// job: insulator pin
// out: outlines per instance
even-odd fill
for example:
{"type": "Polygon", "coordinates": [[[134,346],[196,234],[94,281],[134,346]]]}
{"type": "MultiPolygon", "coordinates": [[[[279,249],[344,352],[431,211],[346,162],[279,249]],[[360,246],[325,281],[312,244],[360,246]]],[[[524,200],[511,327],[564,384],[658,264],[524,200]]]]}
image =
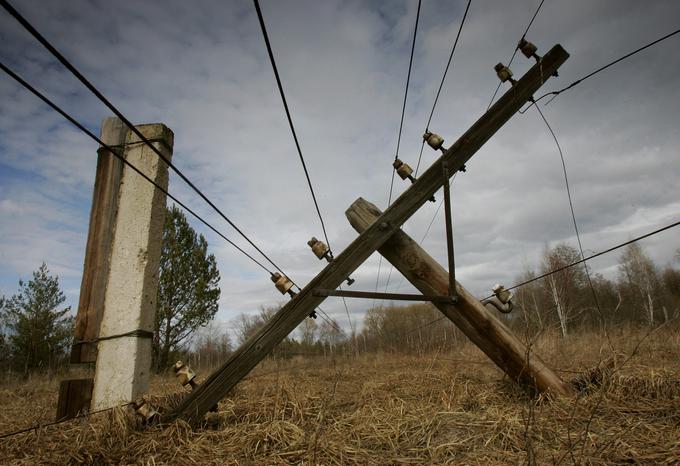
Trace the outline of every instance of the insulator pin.
{"type": "Polygon", "coordinates": [[[271,279],[277,289],[282,294],[288,293],[293,298],[296,294],[292,289],[293,285],[292,281],[284,275],[282,275],[278,272],[276,272],[271,275],[271,279]]]}
{"type": "Polygon", "coordinates": [[[495,284],[492,289],[494,296],[490,298],[483,300],[482,302],[485,306],[489,304],[496,308],[499,312],[504,313],[509,313],[513,310],[514,306],[512,299],[513,296],[510,290],[505,289],[504,285],[495,284]]]}
{"type": "MultiPolygon", "coordinates": [[[[413,171],[411,167],[397,158],[392,164],[401,178],[405,180],[408,179],[413,183],[417,180],[412,175],[413,171]]],[[[436,202],[435,198],[433,195],[429,200],[432,202],[436,202]]],[[[348,284],[350,285],[355,281],[348,278],[348,284]]]]}
{"type": "Polygon", "coordinates": [[[178,380],[182,386],[186,386],[188,383],[193,388],[195,388],[196,384],[195,380],[196,374],[185,364],[181,361],[177,361],[174,366],[173,369],[178,380]]]}
{"type": "Polygon", "coordinates": [[[518,42],[518,48],[525,57],[530,58],[534,58],[538,62],[541,58],[537,53],[537,47],[532,43],[523,38],[518,42]]]}
{"type": "Polygon", "coordinates": [[[317,257],[319,259],[326,259],[329,263],[333,260],[329,249],[327,245],[313,236],[307,243],[311,248],[313,252],[317,257]]]}
{"type": "Polygon", "coordinates": [[[413,170],[409,165],[397,158],[393,163],[393,167],[395,168],[398,175],[404,180],[409,179],[413,183],[417,180],[412,176],[413,170]]]}
{"type": "Polygon", "coordinates": [[[496,284],[492,289],[493,292],[498,299],[504,304],[508,304],[513,296],[512,292],[508,290],[501,284],[496,284]]]}
{"type": "Polygon", "coordinates": [[[146,424],[152,424],[156,422],[160,419],[160,413],[151,406],[144,398],[140,398],[140,399],[132,403],[134,409],[137,416],[146,424]]]}
{"type": "Polygon", "coordinates": [[[444,139],[437,134],[428,131],[424,133],[423,138],[432,149],[437,150],[442,150],[444,153],[446,149],[443,147],[444,139]]]}
{"type": "Polygon", "coordinates": [[[499,79],[503,82],[510,81],[513,85],[517,82],[512,78],[513,75],[511,70],[507,67],[501,63],[499,63],[493,68],[496,72],[499,79]]]}

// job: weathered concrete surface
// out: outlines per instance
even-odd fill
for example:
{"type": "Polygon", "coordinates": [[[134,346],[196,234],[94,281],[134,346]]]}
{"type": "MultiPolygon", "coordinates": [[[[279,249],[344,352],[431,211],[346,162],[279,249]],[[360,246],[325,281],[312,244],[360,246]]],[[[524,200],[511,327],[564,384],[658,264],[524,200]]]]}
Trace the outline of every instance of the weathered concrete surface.
{"type": "MultiPolygon", "coordinates": [[[[104,312],[99,333],[100,338],[138,330],[153,331],[157,292],[159,267],[166,196],[147,181],[129,168],[125,167],[120,186],[109,271],[104,300],[104,312]]],[[[151,338],[129,336],[99,342],[92,403],[93,410],[106,408],[131,401],[147,391],[151,365],[151,338]]],[[[168,188],[168,167],[146,144],[135,144],[141,140],[132,132],[127,130],[125,158],[161,186],[168,188]]],[[[150,124],[137,127],[169,160],[172,154],[173,132],[162,124],[150,124]]]]}

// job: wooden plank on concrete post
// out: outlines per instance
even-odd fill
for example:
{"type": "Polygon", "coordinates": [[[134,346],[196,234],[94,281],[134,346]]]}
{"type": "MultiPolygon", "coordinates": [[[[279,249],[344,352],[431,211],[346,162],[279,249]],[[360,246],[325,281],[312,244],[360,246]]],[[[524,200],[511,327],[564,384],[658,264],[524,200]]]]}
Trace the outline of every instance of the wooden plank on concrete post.
{"type": "Polygon", "coordinates": [[[254,335],[232,354],[228,360],[194,391],[186,397],[178,408],[166,417],[166,421],[183,418],[191,422],[199,421],[212,406],[219,401],[317,307],[326,298],[314,295],[314,289],[336,289],[362,263],[376,250],[443,185],[441,163],[446,159],[451,175],[459,170],[492,135],[517,112],[566,60],[569,55],[560,45],[556,45],[483,115],[414,183],[390,206],[380,218],[357,238],[283,307],[254,335]]]}
{"type": "MultiPolygon", "coordinates": [[[[512,379],[541,392],[546,391],[560,395],[573,394],[573,389],[559,378],[534,352],[529,350],[498,318],[460,284],[456,282],[458,300],[456,304],[437,302],[432,303],[450,320],[499,367],[512,379]]],[[[393,266],[423,294],[438,295],[447,294],[449,289],[449,274],[411,238],[400,229],[385,242],[378,250],[393,266]]],[[[362,233],[382,215],[381,211],[374,205],[359,197],[346,212],[346,216],[357,232],[362,233]]]]}
{"type": "MultiPolygon", "coordinates": [[[[148,390],[151,362],[151,336],[153,332],[166,197],[163,193],[126,166],[122,175],[104,301],[104,309],[99,332],[99,339],[132,332],[136,335],[113,338],[99,341],[92,401],[92,409],[103,409],[133,400],[148,390]]],[[[132,132],[128,131],[126,135],[124,157],[162,187],[168,188],[168,167],[158,156],[132,132]]],[[[173,132],[160,123],[136,126],[169,160],[172,156],[173,132]]]]}
{"type": "MultiPolygon", "coordinates": [[[[97,343],[78,343],[94,340],[99,334],[110,255],[118,201],[118,192],[123,171],[123,162],[100,147],[98,155],[87,242],[80,291],[80,295],[74,330],[74,343],[71,350],[70,362],[72,370],[88,375],[96,360],[97,350],[97,343]]],[[[61,419],[66,418],[89,409],[93,378],[62,380],[56,418],[61,419]]],[[[104,120],[100,134],[103,142],[110,146],[118,146],[124,143],[127,129],[120,119],[111,118],[104,120]]]]}

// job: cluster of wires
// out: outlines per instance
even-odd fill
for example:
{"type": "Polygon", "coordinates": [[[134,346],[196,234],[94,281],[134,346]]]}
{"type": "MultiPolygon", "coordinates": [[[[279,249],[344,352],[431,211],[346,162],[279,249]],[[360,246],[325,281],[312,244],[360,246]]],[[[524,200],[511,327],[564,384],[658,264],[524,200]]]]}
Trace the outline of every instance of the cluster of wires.
{"type": "MultiPolygon", "coordinates": [[[[133,125],[129,119],[50,42],[23,16],[6,0],[0,0],[0,5],[12,16],[82,84],[124,123],[139,139],[141,144],[148,146],[159,158],[265,260],[259,259],[241,247],[179,199],[126,160],[119,147],[106,144],[83,124],[64,110],[5,64],[0,61],[0,69],[10,77],[112,155],[159,190],[243,255],[272,276],[275,270],[285,275],[282,269],[200,189],[182,171],[133,125]]],[[[554,139],[561,159],[572,220],[580,251],[581,259],[515,285],[507,289],[513,290],[580,264],[584,265],[595,303],[599,307],[586,262],[636,242],[679,226],[680,220],[586,257],[584,253],[574,210],[564,156],[554,131],[543,113],[536,105],[542,99],[551,97],[547,104],[559,95],[601,72],[632,56],[680,33],[677,29],[600,67],[561,89],[549,92],[532,101],[531,106],[535,106],[554,139]]],[[[313,203],[332,259],[333,255],[326,227],[308,168],[296,132],[258,0],[253,1],[271,64],[298,155],[310,192],[313,203]]],[[[398,159],[421,10],[421,0],[419,0],[417,9],[394,160],[398,159]]],[[[425,128],[428,131],[471,5],[471,0],[468,1],[425,128]]],[[[0,436],[4,438],[48,426],[59,424],[68,420],[59,420],[51,423],[38,425],[0,436]]],[[[522,35],[524,40],[542,7],[545,0],[541,0],[522,35]]],[[[337,330],[342,331],[328,314],[319,308],[322,318],[337,330]]],[[[441,207],[441,202],[421,241],[425,239],[441,207]]],[[[354,328],[344,296],[343,301],[352,333],[354,328]]],[[[80,415],[75,418],[88,416],[116,409],[115,407],[80,415]]],[[[393,170],[387,205],[391,203],[394,181],[393,170]]],[[[487,110],[492,106],[500,88],[500,82],[489,103],[487,110]]],[[[423,141],[415,172],[418,173],[425,142],[423,141]]],[[[416,331],[440,321],[446,317],[441,317],[415,329],[416,331]]],[[[381,255],[375,287],[377,292],[382,261],[381,255]]],[[[517,47],[508,62],[508,68],[517,54],[517,47]]],[[[384,288],[388,287],[392,268],[384,288]]]]}

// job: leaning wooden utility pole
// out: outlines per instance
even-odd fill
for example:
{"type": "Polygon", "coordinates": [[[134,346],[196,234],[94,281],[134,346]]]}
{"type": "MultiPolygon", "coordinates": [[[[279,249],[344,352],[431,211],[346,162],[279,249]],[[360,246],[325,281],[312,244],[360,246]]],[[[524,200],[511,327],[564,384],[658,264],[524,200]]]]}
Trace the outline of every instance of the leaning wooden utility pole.
{"type": "Polygon", "coordinates": [[[166,420],[181,418],[194,422],[199,421],[210,408],[221,399],[314,310],[325,298],[322,294],[313,292],[320,289],[335,289],[362,263],[400,228],[443,184],[442,165],[444,161],[451,176],[462,167],[486,141],[521,108],[567,59],[569,55],[560,45],[556,45],[518,81],[513,81],[512,87],[467,131],[371,225],[269,320],[261,329],[233,353],[231,357],[200,386],[186,398],[176,410],[168,416],[166,420]]]}
{"type": "MultiPolygon", "coordinates": [[[[557,394],[571,394],[573,390],[570,385],[564,382],[533,352],[525,345],[490,311],[461,285],[456,282],[457,300],[454,304],[434,300],[433,304],[451,321],[500,368],[512,379],[541,392],[549,390],[557,394]]],[[[440,264],[430,256],[412,239],[401,229],[389,238],[378,250],[410,282],[425,295],[447,295],[449,286],[449,275],[440,264]]],[[[383,214],[376,206],[359,197],[345,213],[350,223],[360,234],[364,231],[383,214]]]]}
{"type": "MultiPolygon", "coordinates": [[[[100,409],[131,401],[147,391],[151,360],[151,339],[153,332],[165,203],[165,195],[112,155],[104,148],[100,148],[78,311],[71,360],[72,365],[96,365],[94,378],[74,379],[61,382],[57,419],[72,417],[90,408],[100,409]]],[[[161,186],[168,188],[168,167],[158,156],[117,118],[108,118],[102,123],[101,140],[120,153],[128,161],[161,186]]],[[[169,159],[172,155],[173,133],[161,123],[136,126],[138,130],[169,159]]]]}

